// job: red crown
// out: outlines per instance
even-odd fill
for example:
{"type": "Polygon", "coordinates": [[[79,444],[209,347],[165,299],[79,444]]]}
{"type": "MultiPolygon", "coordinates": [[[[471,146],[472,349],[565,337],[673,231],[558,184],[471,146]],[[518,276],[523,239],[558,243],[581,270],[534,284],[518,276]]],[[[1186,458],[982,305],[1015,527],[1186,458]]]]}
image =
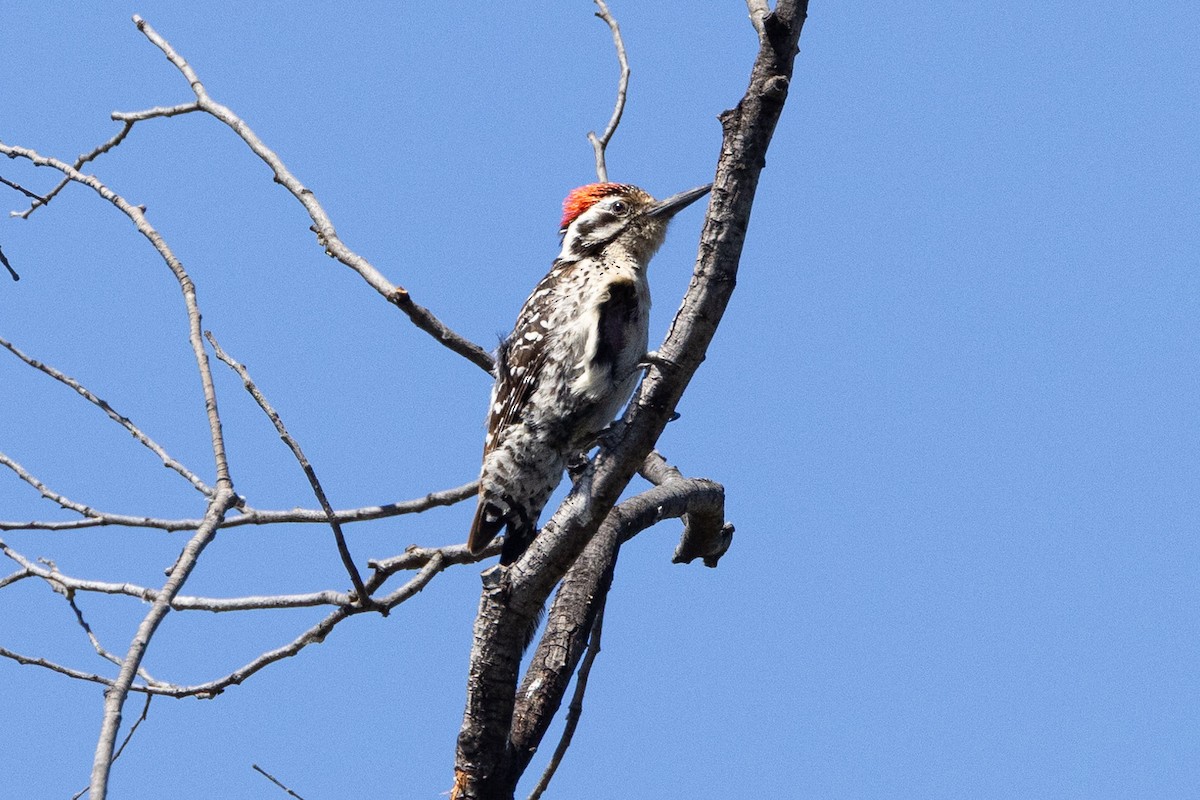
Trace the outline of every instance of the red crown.
{"type": "Polygon", "coordinates": [[[583,213],[597,202],[607,196],[620,191],[624,191],[627,187],[623,184],[607,182],[586,185],[572,190],[567,196],[563,204],[563,215],[560,230],[564,230],[583,213]]]}

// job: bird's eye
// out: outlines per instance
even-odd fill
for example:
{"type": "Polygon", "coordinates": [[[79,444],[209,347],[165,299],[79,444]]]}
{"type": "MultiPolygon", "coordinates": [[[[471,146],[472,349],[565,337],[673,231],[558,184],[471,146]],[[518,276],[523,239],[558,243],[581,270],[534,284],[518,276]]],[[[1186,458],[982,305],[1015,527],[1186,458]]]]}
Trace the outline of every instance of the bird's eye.
{"type": "Polygon", "coordinates": [[[617,200],[612,203],[611,208],[612,212],[618,215],[623,215],[627,213],[628,209],[627,203],[621,200],[617,200]]]}

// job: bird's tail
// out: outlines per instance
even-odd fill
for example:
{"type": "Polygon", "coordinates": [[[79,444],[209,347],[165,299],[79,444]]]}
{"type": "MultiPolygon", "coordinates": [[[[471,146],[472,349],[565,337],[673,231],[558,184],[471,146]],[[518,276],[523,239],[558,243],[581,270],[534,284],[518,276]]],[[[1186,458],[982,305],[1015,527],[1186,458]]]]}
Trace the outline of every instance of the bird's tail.
{"type": "Polygon", "coordinates": [[[536,529],[522,508],[512,503],[506,511],[504,499],[498,502],[492,499],[481,497],[479,501],[469,534],[467,544],[472,553],[480,553],[499,534],[502,529],[506,529],[501,551],[500,564],[506,566],[514,563],[531,543],[536,534],[536,529]]]}
{"type": "Polygon", "coordinates": [[[522,555],[534,538],[536,531],[533,526],[526,523],[513,521],[509,523],[502,546],[500,558],[500,564],[506,566],[512,564],[522,555]]]}
{"type": "Polygon", "coordinates": [[[502,509],[490,500],[480,497],[467,541],[468,549],[473,553],[479,553],[490,543],[506,524],[505,516],[502,509]]]}

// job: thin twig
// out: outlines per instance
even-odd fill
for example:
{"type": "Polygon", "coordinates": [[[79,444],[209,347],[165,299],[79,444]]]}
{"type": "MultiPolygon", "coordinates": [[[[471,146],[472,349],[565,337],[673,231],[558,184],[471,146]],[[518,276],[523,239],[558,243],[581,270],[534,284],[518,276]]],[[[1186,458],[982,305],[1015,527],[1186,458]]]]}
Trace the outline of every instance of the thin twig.
{"type": "MultiPolygon", "coordinates": [[[[74,679],[97,683],[109,687],[113,685],[113,680],[95,673],[90,673],[64,666],[40,657],[28,657],[0,646],[0,657],[4,657],[23,665],[38,666],[74,679]]],[[[160,694],[171,694],[167,691],[134,685],[132,691],[160,694]]]]}
{"type": "Polygon", "coordinates": [[[436,574],[444,569],[448,564],[444,556],[439,553],[434,555],[429,561],[418,573],[414,578],[384,598],[379,603],[385,610],[389,611],[397,605],[409,599],[424,588],[436,574]]]}
{"type": "MultiPolygon", "coordinates": [[[[147,719],[148,712],[153,695],[147,693],[141,714],[134,722],[121,744],[116,750],[112,759],[113,762],[120,758],[124,750],[141,724],[147,719]]],[[[90,787],[85,787],[72,796],[72,800],[79,800],[82,796],[88,792],[90,787]]]]}
{"type": "Polygon", "coordinates": [[[119,758],[123,751],[142,722],[146,720],[153,695],[147,695],[142,711],[138,718],[134,723],[121,745],[114,755],[113,761],[119,758]]]}
{"type": "Polygon", "coordinates": [[[549,784],[570,745],[582,714],[584,696],[594,661],[601,649],[602,626],[607,594],[599,600],[593,627],[589,636],[587,652],[581,661],[576,678],[575,688],[569,705],[564,729],[556,748],[539,781],[529,796],[529,800],[539,800],[549,784]]]}
{"type": "MultiPolygon", "coordinates": [[[[243,666],[218,679],[197,685],[182,687],[169,693],[173,696],[213,697],[232,685],[238,685],[268,665],[295,655],[311,644],[323,642],[332,630],[348,617],[362,613],[367,609],[357,606],[347,605],[338,608],[285,645],[261,654],[243,666]]],[[[445,560],[434,558],[418,574],[379,604],[388,610],[401,602],[410,598],[423,589],[446,565],[445,560]]],[[[374,591],[387,577],[376,573],[367,583],[368,591],[374,591]]]]}
{"type": "Polygon", "coordinates": [[[610,12],[604,0],[593,0],[600,9],[595,15],[606,23],[611,30],[615,47],[621,70],[616,101],[613,113],[603,134],[598,138],[593,130],[587,134],[594,149],[598,181],[604,182],[608,180],[606,161],[606,148],[620,122],[625,107],[630,72],[625,49],[618,23],[610,12]]]}
{"type": "Polygon", "coordinates": [[[275,427],[280,437],[294,455],[309,482],[315,496],[325,514],[333,533],[339,555],[355,589],[359,603],[367,607],[372,602],[364,586],[363,581],[350,553],[340,525],[313,468],[295,438],[290,435],[281,418],[252,380],[246,367],[228,355],[220,346],[211,331],[206,331],[205,335],[218,358],[236,372],[242,380],[244,386],[275,427]]]}
{"type": "Polygon", "coordinates": [[[9,575],[4,578],[0,579],[0,590],[21,580],[28,578],[34,577],[33,573],[26,569],[21,569],[9,575]]]}
{"type": "MultiPolygon", "coordinates": [[[[109,513],[76,503],[90,513],[86,519],[61,521],[0,521],[0,530],[75,530],[108,525],[160,529],[166,531],[194,530],[202,523],[202,519],[167,519],[109,513]]],[[[474,481],[458,487],[432,492],[420,498],[381,505],[334,511],[334,518],[341,524],[369,521],[407,514],[420,513],[434,508],[452,505],[477,495],[478,483],[474,481]]],[[[242,506],[236,516],[222,520],[220,529],[257,525],[265,525],[285,523],[328,524],[328,517],[322,509],[259,510],[242,506]]],[[[35,489],[42,484],[34,483],[35,489]]]]}
{"type": "Polygon", "coordinates": [[[44,198],[18,184],[0,176],[0,183],[5,185],[23,194],[27,197],[43,203],[47,201],[44,198]]]}
{"type": "MultiPolygon", "coordinates": [[[[323,605],[336,606],[353,606],[354,598],[343,592],[324,591],[305,594],[254,596],[227,598],[198,597],[178,595],[171,602],[171,609],[179,611],[204,611],[213,613],[314,607],[323,605]]],[[[127,583],[117,583],[75,578],[33,563],[9,547],[0,539],[0,552],[24,567],[20,576],[40,578],[56,589],[69,593],[82,592],[129,597],[152,603],[160,597],[160,590],[127,583]]],[[[101,655],[119,665],[120,660],[101,651],[101,655]]]]}
{"type": "MultiPolygon", "coordinates": [[[[121,130],[111,138],[88,153],[80,155],[72,166],[78,170],[85,164],[116,147],[128,136],[135,122],[158,117],[168,117],[199,110],[195,102],[171,107],[158,107],[138,112],[113,112],[112,119],[124,122],[121,130]]],[[[70,183],[71,178],[64,178],[43,197],[37,198],[29,208],[21,212],[11,211],[9,216],[26,219],[39,207],[47,204],[70,183]]]]}
{"type": "Polygon", "coordinates": [[[156,442],[143,432],[127,417],[119,413],[107,402],[90,391],[77,380],[51,366],[29,356],[1,336],[0,345],[26,364],[40,371],[72,389],[90,403],[104,412],[107,416],[125,429],[140,443],[160,458],[165,466],[183,477],[205,496],[211,497],[214,491],[197,476],[172,457],[156,442]]]}
{"type": "Polygon", "coordinates": [[[20,281],[20,276],[11,265],[9,261],[0,248],[0,262],[6,269],[14,281],[20,281]]]}
{"type": "Polygon", "coordinates": [[[439,548],[424,548],[413,545],[408,547],[403,554],[385,559],[368,561],[369,567],[385,575],[390,575],[402,570],[421,569],[435,557],[441,558],[446,566],[461,564],[476,563],[499,554],[502,542],[494,541],[483,550],[477,553],[472,553],[465,544],[450,545],[439,548]]]}
{"type": "Polygon", "coordinates": [[[197,101],[173,106],[160,106],[133,112],[123,112],[115,111],[111,113],[111,118],[116,121],[134,123],[154,118],[167,118],[182,114],[200,111],[200,106],[197,101]]]}
{"type": "Polygon", "coordinates": [[[415,303],[405,288],[394,285],[365,258],[351,250],[338,236],[330,218],[315,196],[284,164],[277,154],[270,149],[239,116],[227,107],[212,99],[192,67],[140,16],[134,15],[133,20],[141,32],[162,52],[187,80],[197,99],[196,105],[231,128],[261,160],[271,168],[278,183],[286,188],[303,206],[313,222],[312,228],[327,253],[360,275],[369,285],[404,312],[417,327],[427,332],[449,349],[466,358],[491,374],[494,360],[484,349],[451,330],[426,308],[415,303]]]}
{"type": "Polygon", "coordinates": [[[290,796],[302,800],[304,799],[269,773],[264,770],[256,764],[252,764],[252,768],[261,774],[287,793],[290,796]]]}
{"type": "MultiPolygon", "coordinates": [[[[161,694],[170,697],[215,697],[230,686],[237,685],[270,664],[295,655],[309,645],[323,642],[341,621],[373,609],[357,606],[347,594],[336,597],[325,596],[326,604],[336,604],[337,608],[286,644],[267,651],[221,678],[190,686],[166,684],[128,686],[127,691],[161,694]]],[[[441,572],[449,566],[492,557],[500,550],[495,542],[483,553],[469,554],[463,545],[440,548],[411,548],[401,557],[371,564],[377,569],[366,583],[367,595],[375,592],[397,571],[421,568],[409,581],[379,601],[377,609],[384,614],[419,593],[441,572]]],[[[35,576],[78,590],[104,591],[114,589],[113,593],[140,596],[139,591],[145,591],[144,599],[162,601],[162,590],[140,590],[129,585],[78,581],[32,563],[0,541],[0,550],[35,576]]],[[[298,607],[302,604],[319,604],[296,602],[293,607],[278,601],[288,601],[288,596],[224,600],[176,597],[169,603],[207,610],[244,610],[248,608],[271,608],[298,607]],[[241,608],[221,608],[226,604],[241,603],[241,608]]],[[[0,648],[0,656],[31,666],[42,667],[72,678],[113,687],[114,681],[96,674],[0,648]]],[[[316,599],[317,595],[295,596],[316,599]]]]}
{"type": "MultiPolygon", "coordinates": [[[[218,598],[177,595],[171,602],[171,609],[178,611],[200,611],[223,613],[253,610],[272,610],[326,606],[354,606],[357,599],[344,592],[328,590],[311,593],[218,598]]],[[[59,593],[85,592],[129,597],[151,603],[159,599],[160,590],[128,583],[116,583],[77,578],[63,574],[54,566],[42,566],[14,550],[0,538],[0,552],[22,568],[0,581],[0,588],[23,579],[33,577],[43,580],[59,593]]],[[[382,586],[386,579],[397,572],[416,570],[436,573],[450,566],[477,562],[495,555],[500,547],[498,542],[479,553],[472,553],[463,545],[453,545],[442,548],[421,548],[413,546],[400,556],[369,562],[375,573],[368,585],[375,588],[382,586]]],[[[402,601],[393,593],[379,602],[382,608],[390,609],[402,601]]],[[[424,576],[417,585],[401,587],[405,598],[429,581],[424,576]]]]}
{"type": "Polygon", "coordinates": [[[17,462],[0,451],[0,465],[7,467],[15,473],[20,479],[33,487],[44,497],[64,508],[75,512],[86,517],[95,517],[96,512],[88,506],[71,500],[65,496],[53,491],[25,469],[17,462]]]}
{"type": "MultiPolygon", "coordinates": [[[[130,684],[125,691],[182,698],[187,697],[211,698],[216,696],[232,685],[238,685],[269,665],[297,654],[309,645],[322,642],[340,622],[365,610],[347,601],[317,623],[304,631],[289,643],[261,654],[246,664],[219,678],[199,684],[184,686],[160,682],[150,685],[130,684]]],[[[0,646],[0,656],[24,665],[38,666],[71,678],[113,687],[116,681],[104,676],[69,667],[38,657],[25,656],[0,646]]],[[[444,562],[435,559],[428,567],[379,604],[389,609],[415,595],[440,571],[446,566],[444,562]]]]}
{"type": "MultiPolygon", "coordinates": [[[[77,622],[83,630],[98,655],[119,667],[121,663],[121,659],[104,648],[85,618],[74,597],[74,593],[70,591],[64,591],[65,598],[75,615],[77,622]]],[[[138,676],[148,685],[153,686],[166,687],[171,684],[155,680],[144,668],[139,667],[138,676]]]]}

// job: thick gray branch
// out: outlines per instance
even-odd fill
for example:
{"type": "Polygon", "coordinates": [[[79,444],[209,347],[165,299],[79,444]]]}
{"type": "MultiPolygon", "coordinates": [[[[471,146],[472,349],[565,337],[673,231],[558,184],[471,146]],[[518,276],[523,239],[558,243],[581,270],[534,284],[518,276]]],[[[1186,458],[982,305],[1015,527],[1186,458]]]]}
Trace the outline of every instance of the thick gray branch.
{"type": "Polygon", "coordinates": [[[736,108],[720,115],[725,134],[692,282],[659,354],[625,416],[623,433],[611,448],[604,448],[522,558],[510,567],[487,572],[475,629],[466,707],[456,758],[454,798],[511,798],[519,775],[510,769],[508,730],[513,721],[517,671],[525,634],[549,592],[582,551],[654,445],[705,354],[733,290],[756,187],[770,140],[785,100],[807,6],[806,0],[780,0],[775,11],[762,18],[764,33],[747,92],[736,108]]]}

